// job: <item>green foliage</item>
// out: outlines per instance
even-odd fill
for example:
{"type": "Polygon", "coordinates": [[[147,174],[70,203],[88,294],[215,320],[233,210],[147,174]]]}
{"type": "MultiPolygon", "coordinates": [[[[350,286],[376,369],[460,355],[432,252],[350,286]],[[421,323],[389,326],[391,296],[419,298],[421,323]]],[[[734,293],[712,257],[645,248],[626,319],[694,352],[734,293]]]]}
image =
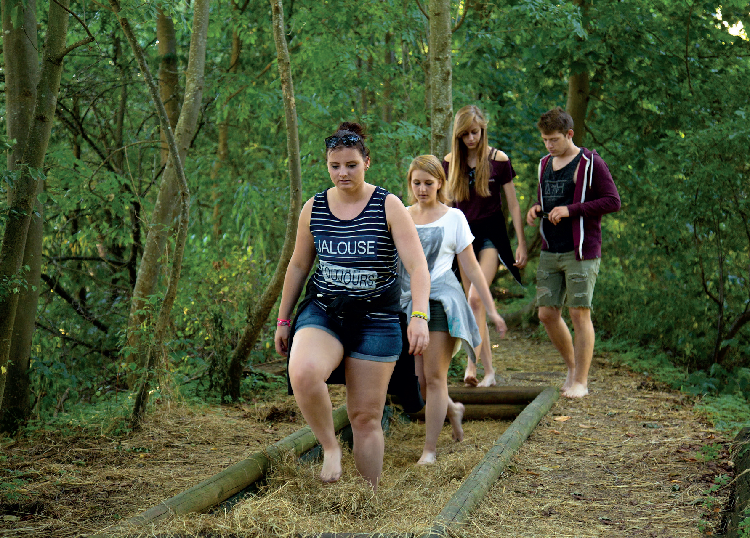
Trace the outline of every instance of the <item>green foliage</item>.
{"type": "MultiPolygon", "coordinates": [[[[749,42],[729,34],[728,27],[740,22],[750,27],[750,16],[742,0],[695,5],[669,0],[639,0],[549,3],[542,0],[512,0],[503,4],[452,2],[452,14],[468,12],[452,42],[454,109],[475,102],[488,113],[490,143],[509,154],[518,175],[514,181],[523,211],[536,199],[536,166],[544,150],[534,123],[542,111],[565,102],[569,73],[588,71],[591,87],[585,144],[598,150],[610,167],[623,200],[622,212],[603,218],[604,257],[595,296],[597,330],[625,345],[624,362],[707,402],[739,402],[748,391],[750,324],[732,327],[750,307],[750,250],[746,94],[740,89],[750,87],[749,42]]],[[[99,405],[125,390],[124,379],[134,373],[124,346],[131,295],[162,174],[158,123],[151,100],[113,14],[96,6],[82,18],[98,41],[66,56],[54,128],[45,162],[43,279],[30,375],[36,419],[49,420],[66,390],[70,405],[99,405]]],[[[180,396],[218,398],[227,362],[254,303],[274,270],[284,237],[288,202],[288,160],[283,106],[268,5],[211,4],[202,118],[185,163],[192,197],[188,245],[165,352],[156,369],[160,380],[172,376],[180,396]],[[230,70],[233,32],[242,44],[236,67],[230,70]],[[225,155],[218,148],[223,125],[228,127],[225,155]]],[[[367,126],[373,165],[366,178],[403,197],[409,160],[429,150],[427,21],[416,3],[386,0],[349,9],[339,0],[300,0],[284,5],[299,125],[304,199],[330,186],[322,140],[342,121],[361,121],[367,126]]],[[[159,59],[154,30],[159,7],[175,22],[179,71],[185,72],[192,14],[189,2],[127,2],[121,4],[156,75],[159,59]]],[[[273,323],[267,323],[251,356],[253,364],[273,358],[273,323]]],[[[6,170],[0,183],[0,231],[7,216],[7,193],[16,176],[6,170]]],[[[145,342],[152,336],[152,316],[161,302],[160,291],[146,302],[147,322],[139,329],[145,342]]],[[[276,381],[257,374],[242,382],[246,394],[274,387],[276,381]]],[[[21,288],[26,280],[21,276],[0,284],[0,294],[21,288]]],[[[80,24],[71,25],[69,43],[86,36],[80,24]]],[[[166,289],[166,271],[160,272],[158,290],[166,289]]],[[[534,295],[531,287],[510,311],[534,295]]],[[[173,390],[161,382],[156,391],[173,390]]],[[[168,248],[163,267],[172,260],[168,248]]]]}
{"type": "Polygon", "coordinates": [[[740,394],[721,394],[719,395],[708,395],[702,398],[696,405],[696,409],[706,417],[718,430],[726,432],[729,434],[736,434],[741,428],[750,424],[750,404],[747,399],[740,394]]]}
{"type": "Polygon", "coordinates": [[[24,485],[30,481],[29,479],[19,478],[26,474],[22,471],[6,469],[2,469],[3,474],[9,473],[10,477],[3,477],[0,483],[0,499],[6,502],[16,502],[24,498],[22,491],[24,485]]]}
{"type": "Polygon", "coordinates": [[[750,538],[750,511],[746,510],[743,514],[742,518],[738,524],[738,534],[739,538],[750,538]]]}
{"type": "Polygon", "coordinates": [[[24,265],[19,272],[9,277],[3,276],[0,280],[0,300],[10,295],[19,293],[23,289],[27,289],[28,284],[25,275],[29,270],[29,265],[24,265]]]}

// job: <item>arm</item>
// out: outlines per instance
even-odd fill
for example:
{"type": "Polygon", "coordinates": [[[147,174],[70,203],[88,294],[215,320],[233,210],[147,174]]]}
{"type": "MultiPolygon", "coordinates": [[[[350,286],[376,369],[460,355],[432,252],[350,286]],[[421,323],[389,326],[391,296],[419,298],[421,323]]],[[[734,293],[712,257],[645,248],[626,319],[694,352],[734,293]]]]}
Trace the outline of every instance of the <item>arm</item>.
{"type": "Polygon", "coordinates": [[[586,218],[599,217],[609,213],[616,212],[620,209],[621,204],[619,194],[607,165],[598,154],[592,154],[594,170],[592,185],[585,202],[572,204],[567,207],[570,216],[575,217],[582,216],[586,218]]]}
{"type": "Polygon", "coordinates": [[[527,211],[526,217],[526,221],[529,226],[536,226],[536,220],[541,212],[542,209],[540,204],[536,203],[527,211]]]}
{"type": "Polygon", "coordinates": [[[488,285],[474,254],[473,247],[470,245],[457,255],[459,263],[463,271],[477,291],[487,312],[487,316],[493,323],[501,338],[505,336],[507,327],[503,319],[498,313],[488,285]]]}
{"type": "Polygon", "coordinates": [[[518,202],[514,185],[512,181],[503,185],[504,193],[508,207],[510,213],[518,241],[518,245],[515,255],[516,259],[514,265],[517,267],[522,268],[526,266],[528,260],[527,255],[527,248],[520,206],[518,202]]]}
{"type": "MultiPolygon", "coordinates": [[[[295,305],[300,295],[306,278],[314,262],[316,254],[313,237],[310,231],[310,220],[313,200],[309,199],[300,213],[294,251],[286,271],[278,315],[279,319],[290,319],[295,305]]],[[[285,357],[289,353],[288,345],[290,330],[290,326],[277,326],[274,340],[276,352],[285,357]]]]}
{"type": "MultiPolygon", "coordinates": [[[[413,220],[400,200],[394,194],[388,194],[385,203],[386,216],[397,251],[404,267],[410,276],[413,307],[415,311],[429,313],[430,275],[422,247],[413,220]]],[[[407,333],[410,346],[409,352],[415,355],[422,354],[426,349],[429,342],[429,331],[427,321],[419,318],[411,317],[409,323],[407,333]]]]}

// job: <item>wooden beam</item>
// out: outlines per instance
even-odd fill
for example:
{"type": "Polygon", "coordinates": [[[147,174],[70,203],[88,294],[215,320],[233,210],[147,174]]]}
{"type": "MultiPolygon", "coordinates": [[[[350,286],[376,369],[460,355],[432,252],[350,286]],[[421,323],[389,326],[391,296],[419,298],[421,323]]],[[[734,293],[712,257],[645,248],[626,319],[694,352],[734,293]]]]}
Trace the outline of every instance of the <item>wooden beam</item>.
{"type": "MultiPolygon", "coordinates": [[[[513,419],[519,415],[527,405],[521,404],[465,404],[465,408],[463,420],[483,420],[487,419],[502,420],[508,420],[513,419]]],[[[412,420],[425,421],[425,408],[417,413],[409,415],[412,420]]]]}
{"type": "Polygon", "coordinates": [[[544,386],[517,386],[473,387],[461,387],[449,386],[449,396],[455,401],[467,404],[527,404],[536,398],[546,387],[544,386]]]}
{"type": "MultiPolygon", "coordinates": [[[[92,538],[108,536],[115,531],[125,531],[175,515],[180,515],[192,512],[200,512],[220,503],[249,486],[264,476],[273,460],[281,458],[286,452],[293,451],[298,456],[311,449],[318,443],[308,425],[291,435],[239,462],[193,487],[128,520],[115,528],[106,529],[92,538]]],[[[333,411],[334,426],[337,432],[349,424],[345,404],[333,411]]]]}
{"type": "Polygon", "coordinates": [[[731,510],[726,516],[727,526],[725,536],[729,538],[739,538],[747,535],[739,525],[750,523],[750,425],[741,429],[734,440],[732,449],[733,455],[735,477],[730,501],[731,510]]]}
{"type": "Polygon", "coordinates": [[[431,531],[422,538],[435,538],[449,536],[448,528],[457,528],[468,520],[469,515],[481,501],[507,465],[513,455],[517,451],[539,422],[548,412],[559,397],[559,390],[554,387],[548,387],[530,403],[502,435],[465,480],[459,489],[448,502],[436,519],[431,531]]]}

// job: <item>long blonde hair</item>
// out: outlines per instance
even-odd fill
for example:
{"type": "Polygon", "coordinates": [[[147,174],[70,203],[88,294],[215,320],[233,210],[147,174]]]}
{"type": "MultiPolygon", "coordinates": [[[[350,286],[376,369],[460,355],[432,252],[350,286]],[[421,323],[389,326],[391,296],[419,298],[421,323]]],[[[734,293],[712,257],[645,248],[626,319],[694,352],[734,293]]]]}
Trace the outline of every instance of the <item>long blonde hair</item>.
{"type": "Polygon", "coordinates": [[[471,129],[472,123],[476,122],[482,129],[477,151],[477,161],[475,171],[475,191],[479,197],[490,197],[489,182],[490,169],[489,162],[489,148],[487,138],[487,121],[482,111],[476,105],[467,105],[460,109],[456,114],[454,122],[451,149],[451,159],[449,164],[448,185],[454,200],[461,202],[469,199],[470,193],[468,176],[469,172],[468,159],[468,149],[461,138],[471,129]]]}
{"type": "Polygon", "coordinates": [[[410,165],[407,175],[407,180],[408,202],[411,205],[416,204],[417,200],[411,185],[412,173],[417,170],[424,171],[441,182],[441,186],[438,190],[437,195],[437,201],[441,203],[446,203],[450,199],[447,195],[447,183],[445,173],[441,163],[439,159],[432,155],[428,154],[415,157],[410,165]]]}

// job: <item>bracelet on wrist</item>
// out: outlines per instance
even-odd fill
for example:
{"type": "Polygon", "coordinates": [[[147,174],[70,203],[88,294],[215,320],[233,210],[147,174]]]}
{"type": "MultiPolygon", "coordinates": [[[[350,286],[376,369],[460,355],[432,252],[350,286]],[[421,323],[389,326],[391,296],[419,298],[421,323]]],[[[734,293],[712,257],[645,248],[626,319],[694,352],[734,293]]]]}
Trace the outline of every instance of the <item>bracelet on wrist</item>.
{"type": "Polygon", "coordinates": [[[277,326],[291,326],[291,321],[292,320],[288,319],[277,318],[277,326]]]}
{"type": "Polygon", "coordinates": [[[410,314],[412,318],[417,318],[425,320],[425,321],[429,321],[429,317],[426,313],[419,311],[414,311],[410,314]]]}

